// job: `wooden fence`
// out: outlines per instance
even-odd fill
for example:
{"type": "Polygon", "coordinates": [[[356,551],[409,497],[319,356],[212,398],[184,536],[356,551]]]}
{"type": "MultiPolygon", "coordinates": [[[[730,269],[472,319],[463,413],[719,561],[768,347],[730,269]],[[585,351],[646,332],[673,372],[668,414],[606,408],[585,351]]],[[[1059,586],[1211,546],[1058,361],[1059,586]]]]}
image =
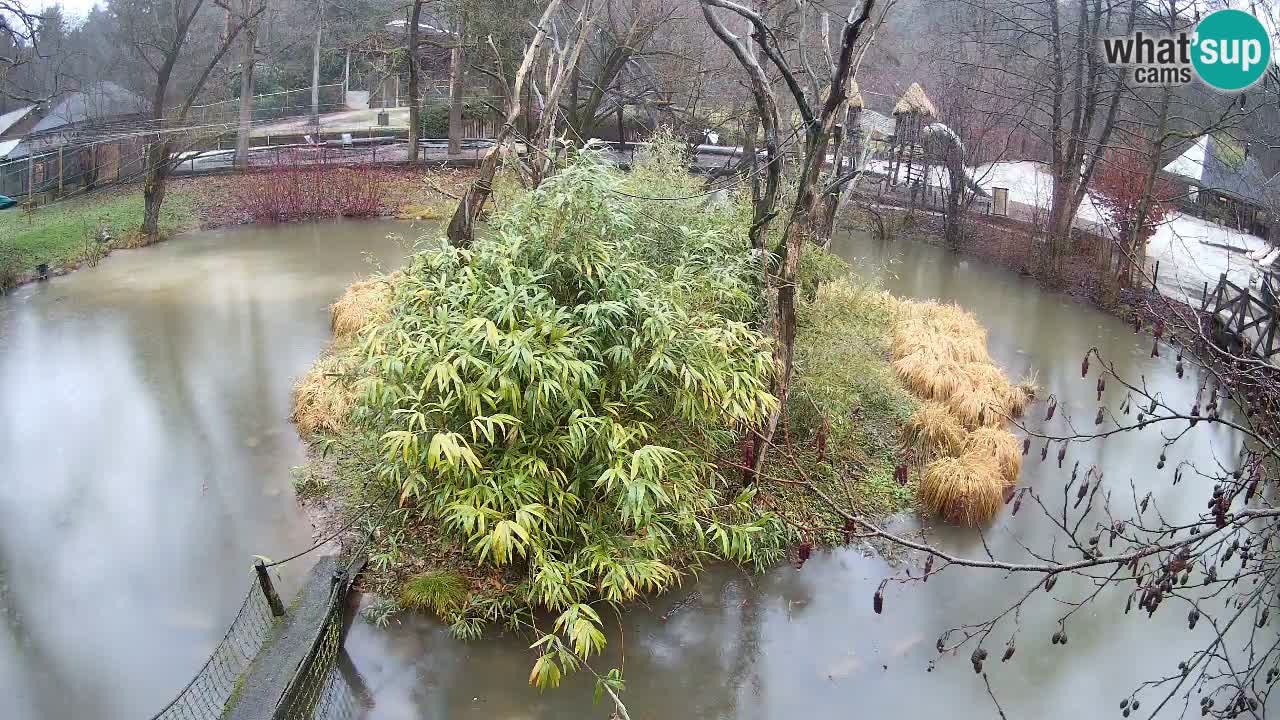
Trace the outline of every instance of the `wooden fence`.
{"type": "Polygon", "coordinates": [[[145,165],[146,143],[140,138],[124,138],[85,145],[61,146],[48,151],[0,163],[0,195],[28,199],[52,199],[139,177],[145,165]]]}
{"type": "Polygon", "coordinates": [[[1263,278],[1261,287],[1256,291],[1248,287],[1243,288],[1233,283],[1223,274],[1213,292],[1205,294],[1202,309],[1212,317],[1217,331],[1234,339],[1245,351],[1270,362],[1280,354],[1280,305],[1276,302],[1280,294],[1280,282],[1275,274],[1267,274],[1263,278]]]}

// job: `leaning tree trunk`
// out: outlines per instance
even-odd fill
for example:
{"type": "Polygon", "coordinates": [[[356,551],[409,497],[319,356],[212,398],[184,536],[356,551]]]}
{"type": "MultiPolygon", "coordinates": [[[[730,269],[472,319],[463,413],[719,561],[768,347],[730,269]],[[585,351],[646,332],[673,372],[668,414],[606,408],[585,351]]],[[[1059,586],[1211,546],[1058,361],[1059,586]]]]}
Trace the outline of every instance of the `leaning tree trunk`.
{"type": "Polygon", "coordinates": [[[522,62],[516,74],[508,100],[507,116],[503,125],[496,134],[493,145],[487,152],[480,166],[478,176],[461,198],[451,218],[447,232],[450,243],[458,247],[468,247],[474,238],[474,227],[492,191],[492,185],[497,171],[500,151],[512,133],[521,113],[521,96],[525,79],[538,55],[546,34],[549,21],[558,8],[561,0],[551,0],[545,9],[532,39],[526,48],[522,62]]]}

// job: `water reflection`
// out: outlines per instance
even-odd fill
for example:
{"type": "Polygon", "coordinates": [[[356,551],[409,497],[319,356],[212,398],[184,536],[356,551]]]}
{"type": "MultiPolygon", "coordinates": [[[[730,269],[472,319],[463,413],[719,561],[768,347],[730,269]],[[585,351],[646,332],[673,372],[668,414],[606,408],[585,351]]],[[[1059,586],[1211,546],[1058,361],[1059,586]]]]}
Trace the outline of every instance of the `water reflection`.
{"type": "MultiPolygon", "coordinates": [[[[310,529],[294,504],[288,469],[302,460],[302,448],[287,420],[289,387],[329,340],[326,306],[353,277],[365,271],[364,250],[384,259],[399,257],[385,224],[338,224],[201,233],[149,249],[115,255],[98,267],[0,298],[0,689],[7,718],[144,718],[186,681],[222,632],[243,591],[249,555],[286,555],[309,544],[310,529]]],[[[871,593],[891,569],[857,547],[816,554],[800,572],[786,566],[760,577],[718,567],[663,598],[611,620],[609,668],[625,658],[628,706],[633,718],[768,718],[814,716],[994,717],[985,689],[964,658],[937,659],[933,641],[948,626],[985,619],[1026,588],[1024,579],[948,571],[923,586],[889,588],[883,615],[873,614],[871,593]]],[[[1175,381],[1172,357],[1149,358],[1150,344],[1117,321],[1062,296],[1043,294],[1029,281],[931,247],[843,236],[834,245],[860,272],[902,295],[955,301],[974,311],[989,329],[992,355],[1014,378],[1035,369],[1040,384],[1085,424],[1093,422],[1094,384],[1078,377],[1081,354],[1096,344],[1120,370],[1191,406],[1195,381],[1175,381]]],[[[559,691],[539,693],[524,684],[533,658],[524,640],[501,635],[459,644],[433,620],[407,616],[384,631],[357,620],[349,633],[346,677],[374,718],[519,718],[608,717],[609,707],[592,705],[590,681],[575,675],[559,691]]],[[[1107,594],[1086,616],[1072,621],[1069,650],[1050,646],[1060,607],[1039,601],[1022,614],[1018,655],[1011,663],[986,667],[1010,717],[1104,717],[1138,680],[1173,671],[1208,629],[1189,634],[1179,612],[1123,616],[1124,596],[1107,594]]],[[[1102,464],[1114,496],[1152,494],[1163,513],[1175,518],[1195,514],[1201,501],[1168,484],[1168,475],[1153,473],[1162,440],[1147,430],[1071,449],[1067,463],[1102,464]]],[[[1044,550],[1053,538],[1042,519],[1025,509],[1017,517],[1001,516],[984,538],[998,555],[1019,557],[1022,543],[1044,550]]],[[[1239,441],[1216,425],[1176,446],[1168,461],[1230,461],[1239,441]]],[[[929,534],[958,553],[981,554],[984,537],[933,527],[929,534]]],[[[1064,475],[1032,458],[1021,480],[1040,489],[1060,488],[1064,475]]]]}
{"type": "MultiPolygon", "coordinates": [[[[860,547],[815,554],[801,572],[785,566],[761,577],[749,577],[728,568],[716,568],[649,607],[630,610],[610,633],[613,654],[625,647],[626,701],[632,718],[754,718],[872,716],[990,718],[996,715],[982,682],[964,658],[939,658],[933,645],[941,632],[962,623],[986,620],[1027,590],[1030,579],[950,570],[921,585],[889,587],[883,616],[872,612],[872,593],[892,569],[860,547]]],[[[991,355],[1015,378],[1034,371],[1041,386],[1062,400],[1051,429],[1063,431],[1069,414],[1090,428],[1097,405],[1093,380],[1080,380],[1082,354],[1095,344],[1127,377],[1144,379],[1174,403],[1192,404],[1195,380],[1176,381],[1171,357],[1149,358],[1150,341],[1114,319],[1060,295],[1044,294],[1029,280],[929,246],[907,243],[879,243],[864,236],[846,235],[836,239],[835,250],[853,261],[857,272],[900,295],[958,302],[975,313],[989,329],[991,355]]],[[[1176,665],[1208,635],[1205,623],[1190,633],[1179,610],[1123,615],[1125,595],[1110,592],[1069,625],[1069,648],[1049,644],[1064,606],[1051,601],[1033,602],[1020,616],[1019,652],[1009,664],[988,660],[987,671],[1009,717],[1069,718],[1105,716],[1143,679],[1176,672],[1176,665]]],[[[524,684],[533,657],[522,640],[503,635],[468,644],[454,642],[436,622],[409,616],[384,631],[357,621],[347,643],[354,662],[365,674],[374,697],[373,718],[519,718],[608,717],[609,707],[592,705],[590,683],[578,676],[556,691],[539,694],[524,684]]],[[[1153,471],[1163,441],[1154,431],[1126,433],[1108,442],[1071,446],[1065,472],[1033,453],[1020,480],[1053,495],[1074,462],[1102,466],[1114,503],[1150,492],[1159,509],[1172,519],[1195,516],[1204,497],[1169,485],[1169,475],[1153,471]]],[[[1008,559],[1026,558],[1025,545],[1047,553],[1056,539],[1044,518],[1026,508],[1015,517],[1006,513],[981,535],[944,528],[928,529],[933,539],[958,553],[980,557],[986,547],[1008,559]]],[[[1169,460],[1215,464],[1238,453],[1239,440],[1220,428],[1190,436],[1170,452],[1169,460]]],[[[1087,589],[1082,580],[1062,579],[1056,589],[1061,597],[1087,589]]],[[[991,641],[1001,649],[1011,626],[991,641]]],[[[1106,396],[1113,403],[1122,398],[1113,386],[1106,396]]],[[[619,661],[616,654],[598,664],[606,668],[619,661]]]]}
{"type": "MultiPolygon", "coordinates": [[[[398,259],[399,248],[384,236],[400,225],[344,223],[199,233],[141,251],[119,252],[95,267],[0,298],[0,666],[4,718],[146,718],[187,681],[224,630],[245,589],[252,554],[284,556],[309,545],[312,531],[295,505],[289,468],[302,462],[302,446],[287,419],[291,380],[305,370],[329,339],[326,305],[359,273],[368,271],[362,253],[398,259]]],[[[306,568],[285,568],[285,587],[306,568]]]]}

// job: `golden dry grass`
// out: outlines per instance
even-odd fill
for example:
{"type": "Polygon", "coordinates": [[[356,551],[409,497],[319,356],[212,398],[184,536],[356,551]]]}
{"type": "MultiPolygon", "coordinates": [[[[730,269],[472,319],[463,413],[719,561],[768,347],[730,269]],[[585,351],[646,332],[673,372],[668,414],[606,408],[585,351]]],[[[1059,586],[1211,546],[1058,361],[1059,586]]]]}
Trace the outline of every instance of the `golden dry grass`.
{"type": "Polygon", "coordinates": [[[353,283],[331,307],[332,327],[336,344],[346,344],[352,341],[360,332],[373,323],[384,320],[387,315],[390,296],[390,287],[386,279],[376,278],[353,283]]]}
{"type": "Polygon", "coordinates": [[[354,369],[354,360],[331,352],[322,357],[294,387],[291,418],[303,435],[309,435],[319,432],[336,433],[346,428],[356,398],[350,374],[354,369]]]}
{"type": "Polygon", "coordinates": [[[960,365],[928,349],[921,349],[893,361],[892,365],[898,377],[911,392],[922,399],[945,401],[967,384],[967,379],[960,365]]]}
{"type": "Polygon", "coordinates": [[[987,523],[998,513],[1003,504],[1004,480],[994,460],[975,454],[966,454],[959,457],[945,457],[934,461],[925,467],[921,477],[917,495],[922,505],[931,512],[951,523],[974,527],[987,523]]]}
{"type": "Polygon", "coordinates": [[[410,204],[400,207],[397,212],[396,217],[402,220],[420,221],[439,220],[446,218],[452,209],[446,203],[438,202],[433,204],[410,204]]]}
{"type": "Polygon", "coordinates": [[[912,393],[926,401],[908,422],[906,437],[925,463],[918,493],[922,506],[949,522],[973,526],[988,522],[1002,507],[1004,489],[1016,482],[1022,464],[1018,440],[1004,428],[1006,418],[1020,416],[1033,395],[1025,385],[1012,385],[1001,369],[993,364],[986,348],[987,333],[972,314],[953,304],[902,301],[898,304],[891,346],[894,373],[912,393]]]}
{"type": "Polygon", "coordinates": [[[973,455],[992,460],[1001,472],[1006,486],[1011,486],[1016,484],[1021,468],[1021,449],[1016,437],[1002,428],[981,428],[969,434],[963,443],[961,456],[973,455]]]}
{"type": "Polygon", "coordinates": [[[962,450],[966,439],[966,430],[943,403],[925,401],[909,420],[906,427],[905,438],[909,445],[916,450],[920,458],[926,461],[938,456],[958,455],[962,450]]]}
{"type": "Polygon", "coordinates": [[[992,392],[990,388],[970,383],[962,386],[947,399],[947,406],[967,430],[974,431],[981,428],[1000,427],[1005,422],[1004,409],[1004,398],[992,392]]]}

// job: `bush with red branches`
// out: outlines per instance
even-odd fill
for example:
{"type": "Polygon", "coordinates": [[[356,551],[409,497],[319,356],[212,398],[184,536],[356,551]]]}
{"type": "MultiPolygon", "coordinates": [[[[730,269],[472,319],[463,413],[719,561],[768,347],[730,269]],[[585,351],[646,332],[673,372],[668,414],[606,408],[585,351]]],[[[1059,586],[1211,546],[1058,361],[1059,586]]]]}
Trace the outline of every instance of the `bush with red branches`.
{"type": "Polygon", "coordinates": [[[382,171],[372,166],[292,166],[280,165],[267,170],[239,176],[233,186],[232,195],[250,221],[257,223],[270,223],[334,217],[370,217],[384,214],[385,208],[382,197],[382,171]]]}
{"type": "Polygon", "coordinates": [[[1171,201],[1176,194],[1172,184],[1165,179],[1157,176],[1152,186],[1145,213],[1140,219],[1146,182],[1150,167],[1150,156],[1133,148],[1119,147],[1108,151],[1093,178],[1092,195],[1107,217],[1109,225],[1115,229],[1122,240],[1127,240],[1135,224],[1141,222],[1137,236],[1138,241],[1148,240],[1173,209],[1171,201]]]}

